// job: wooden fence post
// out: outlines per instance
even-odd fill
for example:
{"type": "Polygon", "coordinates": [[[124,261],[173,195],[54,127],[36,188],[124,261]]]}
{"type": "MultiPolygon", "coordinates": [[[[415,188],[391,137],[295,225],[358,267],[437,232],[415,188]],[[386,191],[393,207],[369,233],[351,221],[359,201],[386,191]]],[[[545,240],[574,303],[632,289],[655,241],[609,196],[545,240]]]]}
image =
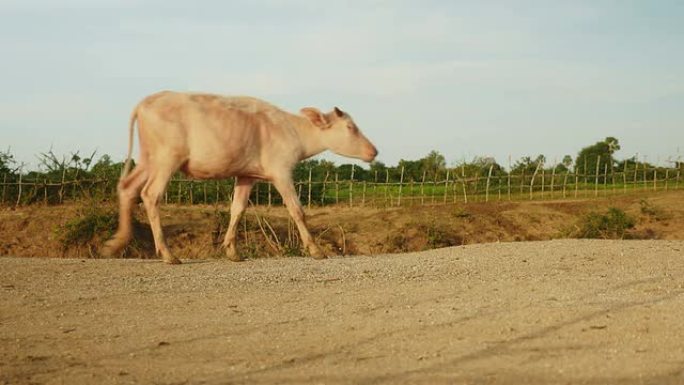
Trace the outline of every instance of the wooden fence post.
{"type": "Polygon", "coordinates": [[[402,165],[400,177],[399,187],[398,198],[398,206],[401,206],[402,195],[403,185],[404,178],[405,166],[402,165]]]}
{"type": "Polygon", "coordinates": [[[386,169],[385,191],[385,207],[391,207],[392,205],[392,201],[391,196],[389,193],[389,169],[386,169]],[[387,200],[389,196],[389,204],[387,200]]]}
{"type": "Polygon", "coordinates": [[[448,168],[447,170],[445,182],[444,194],[444,198],[443,203],[446,204],[447,202],[448,196],[448,185],[449,181],[450,171],[448,168]]]}
{"type": "Polygon", "coordinates": [[[508,162],[508,187],[507,185],[508,191],[508,199],[510,202],[511,198],[511,177],[512,173],[511,156],[509,153],[508,162]]]}
{"type": "Polygon", "coordinates": [[[520,192],[521,198],[522,200],[522,195],[524,191],[525,170],[526,171],[527,170],[523,169],[522,171],[520,185],[520,192]]]}
{"type": "Polygon", "coordinates": [[[466,161],[464,156],[461,167],[461,174],[462,186],[464,197],[464,203],[468,203],[467,196],[467,190],[465,174],[465,167],[466,161]]]}
{"type": "Polygon", "coordinates": [[[665,175],[665,191],[668,191],[668,186],[669,172],[669,168],[666,168],[665,175]]]}
{"type": "Polygon", "coordinates": [[[476,202],[479,197],[479,188],[480,172],[478,171],[475,176],[474,180],[474,184],[473,199],[476,202]]]}
{"type": "Polygon", "coordinates": [[[363,183],[362,196],[362,207],[365,207],[366,197],[366,193],[367,183],[364,179],[363,183]]]}
{"type": "Polygon", "coordinates": [[[378,172],[376,169],[374,173],[373,193],[373,198],[372,202],[373,202],[372,206],[375,207],[377,204],[378,197],[377,194],[378,174],[378,172]]]}
{"type": "Polygon", "coordinates": [[[554,162],[554,166],[552,170],[552,178],[550,187],[550,191],[551,199],[555,198],[554,197],[554,189],[555,179],[555,175],[557,164],[558,163],[554,162]]]}
{"type": "Polygon", "coordinates": [[[177,202],[179,204],[181,204],[182,194],[182,180],[178,179],[178,185],[177,202]]]}
{"type": "Polygon", "coordinates": [[[540,162],[538,162],[534,172],[531,179],[529,193],[529,199],[532,200],[533,198],[533,188],[534,180],[538,172],[540,167],[542,164],[541,160],[540,162]]]}
{"type": "Polygon", "coordinates": [[[643,173],[643,189],[646,190],[648,189],[647,172],[647,163],[646,159],[647,159],[646,155],[643,156],[644,161],[643,162],[644,166],[643,173]]]}
{"type": "Polygon", "coordinates": [[[502,183],[501,175],[500,174],[497,178],[498,182],[497,190],[498,194],[498,196],[497,200],[500,201],[501,201],[501,197],[502,183]]]}
{"type": "Polygon", "coordinates": [[[29,195],[28,200],[29,203],[33,201],[37,196],[38,192],[38,182],[33,181],[35,182],[31,183],[31,184],[33,187],[32,193],[29,195]]]}
{"type": "Polygon", "coordinates": [[[653,173],[653,191],[657,191],[657,166],[654,166],[653,173]]]}
{"type": "Polygon", "coordinates": [[[44,179],[44,204],[47,205],[48,203],[48,184],[47,179],[44,179]]]}
{"type": "MultiPolygon", "coordinates": [[[[312,169],[310,166],[308,176],[308,193],[307,206],[310,210],[311,206],[312,192],[312,169]]],[[[269,191],[269,203],[270,201],[270,189],[269,191]]],[[[270,202],[269,205],[270,207],[270,202]]]]}
{"type": "MultiPolygon", "coordinates": [[[[328,170],[326,170],[326,174],[323,182],[321,198],[321,206],[323,206],[325,202],[326,189],[327,185],[327,181],[329,178],[330,171],[328,170]]],[[[377,172],[376,170],[376,174],[377,176],[377,172]]]]}
{"type": "Polygon", "coordinates": [[[486,181],[485,202],[488,202],[489,198],[489,193],[490,181],[493,168],[493,164],[491,164],[489,169],[488,172],[487,180],[486,181]]]}
{"type": "Polygon", "coordinates": [[[22,168],[24,167],[20,167],[19,171],[18,190],[18,194],[16,204],[15,206],[18,207],[20,203],[22,192],[22,176],[23,172],[22,168]]]}
{"type": "Polygon", "coordinates": [[[575,183],[574,198],[576,199],[578,195],[578,188],[579,180],[578,169],[579,168],[575,167],[575,183]]]}
{"type": "Polygon", "coordinates": [[[467,185],[466,187],[467,180],[466,180],[464,171],[462,171],[462,183],[464,198],[464,203],[466,204],[468,203],[467,190],[467,185]]]}
{"type": "Polygon", "coordinates": [[[612,194],[615,195],[615,175],[613,161],[611,158],[611,186],[612,194]]]}
{"type": "Polygon", "coordinates": [[[356,165],[352,164],[350,179],[349,184],[349,206],[350,208],[353,207],[353,182],[354,178],[355,166],[356,165]]]}
{"type": "Polygon", "coordinates": [[[436,169],[435,172],[432,183],[433,187],[432,186],[431,197],[431,205],[434,205],[435,203],[435,196],[437,184],[437,180],[438,174],[436,169]]]}
{"type": "Polygon", "coordinates": [[[426,172],[425,169],[422,176],[420,192],[421,194],[421,205],[424,205],[424,185],[426,176],[426,172]]]}
{"type": "Polygon", "coordinates": [[[78,176],[80,169],[77,168],[75,173],[74,178],[72,181],[72,185],[71,194],[72,200],[76,200],[77,184],[78,180],[78,176]]]}
{"type": "Polygon", "coordinates": [[[4,206],[5,200],[6,190],[7,184],[6,186],[7,180],[7,175],[5,172],[3,175],[3,183],[2,194],[0,204],[3,204],[4,206]]]}
{"type": "Polygon", "coordinates": [[[608,169],[608,165],[607,162],[604,166],[604,195],[608,195],[607,183],[608,169]]]}
{"type": "Polygon", "coordinates": [[[542,170],[541,177],[541,197],[542,201],[544,199],[545,187],[545,170],[543,166],[542,167],[541,172],[542,170]]]}
{"type": "Polygon", "coordinates": [[[638,189],[637,188],[638,170],[638,153],[635,157],[635,161],[634,178],[633,182],[634,186],[634,190],[638,189]]]}
{"type": "Polygon", "coordinates": [[[410,189],[409,196],[410,196],[409,205],[415,205],[415,200],[414,185],[414,181],[412,177],[409,183],[409,191],[410,189]]]}
{"type": "Polygon", "coordinates": [[[563,195],[562,195],[565,200],[566,197],[566,190],[567,180],[569,172],[567,169],[564,175],[563,186],[563,195]]]}
{"type": "Polygon", "coordinates": [[[626,194],[627,190],[627,163],[628,163],[625,159],[624,163],[623,178],[623,194],[626,194]]]}
{"type": "Polygon", "coordinates": [[[336,205],[339,204],[339,176],[337,172],[335,174],[335,201],[336,205]]]}
{"type": "Polygon", "coordinates": [[[598,196],[598,189],[599,181],[598,183],[599,175],[599,170],[600,160],[601,158],[599,154],[597,157],[596,169],[595,176],[595,196],[598,196]]]}
{"type": "Polygon", "coordinates": [[[62,204],[63,203],[64,191],[65,180],[66,168],[64,168],[63,171],[61,179],[60,189],[58,193],[59,203],[60,204],[62,204]]]}

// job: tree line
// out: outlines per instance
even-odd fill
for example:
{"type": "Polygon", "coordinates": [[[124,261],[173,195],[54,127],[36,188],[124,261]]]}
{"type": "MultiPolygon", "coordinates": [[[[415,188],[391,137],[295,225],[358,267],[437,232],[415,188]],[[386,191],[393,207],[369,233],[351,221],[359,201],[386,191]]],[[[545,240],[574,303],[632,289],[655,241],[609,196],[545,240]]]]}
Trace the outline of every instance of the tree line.
{"type": "MultiPolygon", "coordinates": [[[[576,156],[566,155],[557,163],[549,162],[543,154],[522,157],[506,167],[492,157],[484,156],[476,156],[471,160],[448,166],[444,155],[434,150],[422,158],[414,160],[401,159],[395,166],[389,166],[379,161],[372,162],[367,168],[347,163],[338,165],[331,161],[322,159],[311,159],[300,162],[293,171],[295,181],[313,180],[318,181],[338,179],[373,182],[397,182],[401,178],[407,182],[434,181],[445,177],[449,171],[453,178],[466,178],[491,174],[495,177],[511,174],[516,175],[530,175],[541,172],[552,173],[576,173],[582,175],[592,175],[598,170],[600,174],[619,172],[633,172],[637,169],[645,169],[654,170],[665,169],[638,159],[634,156],[623,159],[616,159],[615,154],[620,148],[618,138],[609,137],[581,149],[576,156]]],[[[76,152],[66,156],[58,156],[51,150],[37,155],[39,165],[37,170],[25,170],[9,150],[0,151],[0,177],[5,181],[16,181],[21,173],[24,180],[116,180],[119,176],[124,162],[115,162],[107,153],[96,158],[96,152],[85,155],[76,152]]],[[[678,169],[682,167],[682,162],[675,160],[670,168],[678,169]]]]}

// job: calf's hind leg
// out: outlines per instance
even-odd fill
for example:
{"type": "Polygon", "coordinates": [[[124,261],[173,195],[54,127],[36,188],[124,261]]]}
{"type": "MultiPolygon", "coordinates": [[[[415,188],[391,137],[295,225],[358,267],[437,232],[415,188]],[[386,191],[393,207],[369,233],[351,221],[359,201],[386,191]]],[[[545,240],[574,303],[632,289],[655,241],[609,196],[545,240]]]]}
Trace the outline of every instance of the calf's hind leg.
{"type": "Polygon", "coordinates": [[[164,262],[170,264],[181,264],[180,260],[172,256],[165,241],[160,221],[159,204],[168,183],[171,177],[178,167],[174,165],[156,166],[142,190],[141,196],[146,209],[153,235],[155,244],[156,254],[161,256],[164,262]]]}
{"type": "Polygon", "coordinates": [[[123,249],[129,242],[132,237],[132,215],[133,205],[148,177],[147,171],[141,163],[128,175],[120,180],[117,186],[117,190],[119,201],[119,220],[117,232],[106,242],[100,252],[104,257],[112,257],[123,250],[123,249]]]}

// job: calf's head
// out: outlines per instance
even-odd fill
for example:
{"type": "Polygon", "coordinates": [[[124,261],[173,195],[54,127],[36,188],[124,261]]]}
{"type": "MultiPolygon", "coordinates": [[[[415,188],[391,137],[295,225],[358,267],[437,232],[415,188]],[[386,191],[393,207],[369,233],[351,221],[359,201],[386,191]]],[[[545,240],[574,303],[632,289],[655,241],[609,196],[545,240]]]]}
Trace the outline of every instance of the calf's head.
{"type": "Polygon", "coordinates": [[[350,115],[336,107],[330,112],[325,114],[315,108],[309,107],[301,109],[301,113],[311,121],[314,126],[318,127],[322,144],[328,149],[337,154],[348,157],[361,159],[367,162],[373,161],[378,153],[376,148],[361,132],[352,119],[350,115]]]}

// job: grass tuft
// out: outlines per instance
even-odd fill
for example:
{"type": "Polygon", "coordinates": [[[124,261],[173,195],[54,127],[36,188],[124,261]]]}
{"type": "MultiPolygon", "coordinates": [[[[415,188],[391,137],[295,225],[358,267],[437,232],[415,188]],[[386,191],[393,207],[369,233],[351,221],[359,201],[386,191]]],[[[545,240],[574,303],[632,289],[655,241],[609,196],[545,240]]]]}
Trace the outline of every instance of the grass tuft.
{"type": "Polygon", "coordinates": [[[633,229],[636,223],[635,219],[630,216],[622,210],[611,206],[605,213],[592,212],[587,214],[580,218],[572,235],[576,238],[611,239],[624,239],[629,229],[633,229]]]}
{"type": "Polygon", "coordinates": [[[102,240],[107,239],[112,236],[116,229],[118,224],[118,218],[115,210],[94,204],[90,204],[80,209],[77,217],[71,219],[62,227],[57,229],[58,237],[63,248],[66,249],[70,247],[87,245],[95,240],[102,240]]]}
{"type": "Polygon", "coordinates": [[[660,221],[664,220],[671,219],[671,215],[667,213],[661,208],[656,206],[646,199],[641,199],[639,203],[640,205],[640,210],[642,214],[656,221],[660,221]]]}

